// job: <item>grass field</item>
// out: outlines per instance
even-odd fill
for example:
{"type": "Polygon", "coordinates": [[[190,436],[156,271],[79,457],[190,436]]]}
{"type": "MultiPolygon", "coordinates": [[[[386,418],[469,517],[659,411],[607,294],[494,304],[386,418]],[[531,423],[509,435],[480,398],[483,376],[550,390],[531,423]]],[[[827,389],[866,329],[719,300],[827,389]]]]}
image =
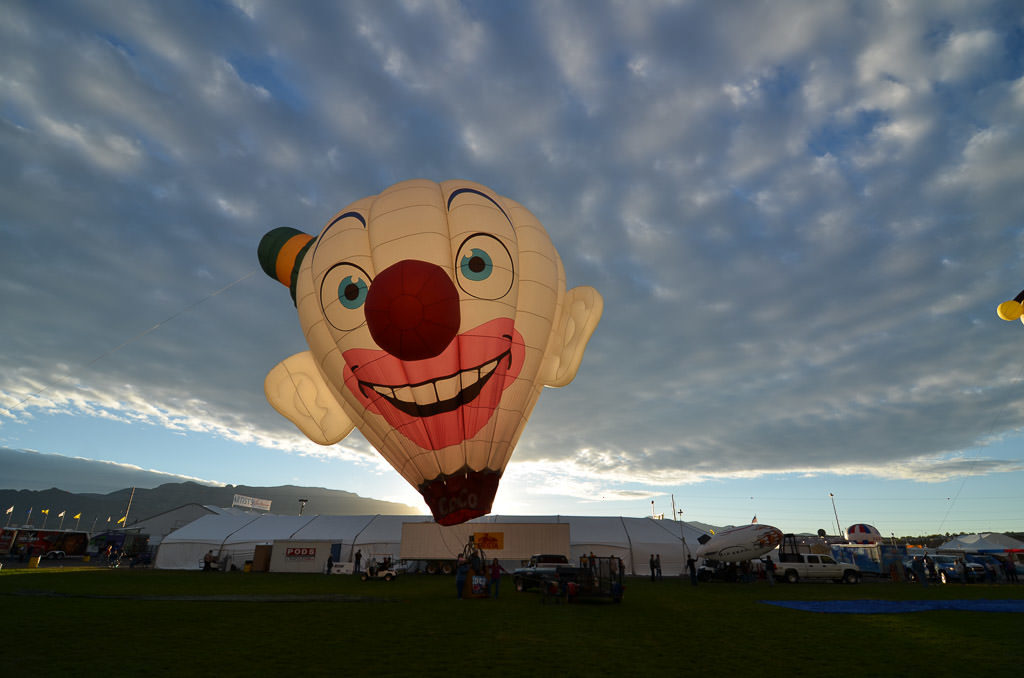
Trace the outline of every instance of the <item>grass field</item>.
{"type": "Polygon", "coordinates": [[[628,579],[623,603],[543,604],[539,593],[516,593],[506,577],[499,600],[456,600],[452,577],[406,576],[386,584],[344,576],[192,572],[67,567],[43,569],[0,570],[0,608],[4,624],[0,674],[7,676],[291,676],[449,676],[469,672],[489,676],[738,676],[793,676],[831,674],[929,676],[992,674],[1020,669],[1024,613],[937,611],[896,614],[827,614],[799,611],[762,603],[766,600],[821,600],[1024,599],[1024,586],[978,584],[922,587],[909,584],[719,584],[691,587],[687,580],[628,579]]]}

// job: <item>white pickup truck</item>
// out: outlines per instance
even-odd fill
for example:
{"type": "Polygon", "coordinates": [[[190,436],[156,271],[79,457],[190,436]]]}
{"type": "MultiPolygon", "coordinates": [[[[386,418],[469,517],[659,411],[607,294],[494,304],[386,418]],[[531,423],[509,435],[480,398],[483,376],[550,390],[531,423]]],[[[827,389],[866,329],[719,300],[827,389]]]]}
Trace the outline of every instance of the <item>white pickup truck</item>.
{"type": "Polygon", "coordinates": [[[776,569],[775,575],[790,583],[796,583],[802,580],[828,580],[850,584],[859,583],[861,579],[861,573],[858,566],[854,564],[837,562],[830,555],[803,553],[794,554],[790,553],[780,556],[775,551],[776,569]],[[785,560],[778,560],[784,556],[785,560]]]}

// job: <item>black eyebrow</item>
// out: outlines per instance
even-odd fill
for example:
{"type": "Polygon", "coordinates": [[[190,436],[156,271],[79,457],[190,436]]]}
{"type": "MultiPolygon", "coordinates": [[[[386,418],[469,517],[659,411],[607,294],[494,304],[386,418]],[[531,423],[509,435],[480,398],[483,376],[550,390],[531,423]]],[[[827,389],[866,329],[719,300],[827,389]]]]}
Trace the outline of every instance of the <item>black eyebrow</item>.
{"type": "Polygon", "coordinates": [[[338,216],[329,223],[316,238],[316,245],[313,251],[313,256],[315,257],[318,248],[328,230],[344,218],[353,217],[357,219],[362,225],[365,231],[366,227],[366,221],[364,216],[358,212],[354,211],[349,211],[338,216]]]}
{"type": "Polygon", "coordinates": [[[450,210],[451,204],[456,197],[461,194],[466,193],[474,194],[483,197],[492,203],[506,218],[510,226],[514,227],[509,217],[501,206],[490,196],[478,190],[470,188],[460,188],[451,193],[448,199],[446,207],[450,210]]]}
{"type": "Polygon", "coordinates": [[[358,212],[350,211],[340,215],[329,223],[325,229],[329,228],[342,219],[349,217],[353,217],[360,221],[365,230],[366,227],[366,222],[364,217],[358,212]]]}

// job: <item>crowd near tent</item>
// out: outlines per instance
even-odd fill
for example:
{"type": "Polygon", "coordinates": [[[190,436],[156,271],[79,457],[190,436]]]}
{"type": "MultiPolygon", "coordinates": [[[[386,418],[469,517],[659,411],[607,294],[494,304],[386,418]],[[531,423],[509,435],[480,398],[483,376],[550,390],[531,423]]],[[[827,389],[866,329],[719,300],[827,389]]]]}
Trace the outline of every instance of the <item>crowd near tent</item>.
{"type": "MultiPolygon", "coordinates": [[[[364,559],[386,555],[397,557],[401,551],[402,523],[431,521],[429,516],[389,515],[355,516],[294,516],[243,514],[204,516],[166,536],[156,552],[155,567],[162,569],[199,569],[207,551],[212,551],[222,565],[241,569],[263,552],[313,545],[308,559],[290,558],[290,571],[323,571],[329,555],[342,562],[351,562],[356,551],[361,551],[364,559]]],[[[570,556],[575,562],[584,554],[621,557],[626,573],[648,575],[651,555],[658,555],[664,575],[680,575],[684,570],[687,557],[697,550],[698,540],[706,532],[683,522],[645,518],[561,516],[516,516],[490,515],[471,521],[483,525],[499,523],[568,523],[570,527],[570,556]]],[[[270,570],[283,566],[280,557],[270,561],[270,570]]]]}

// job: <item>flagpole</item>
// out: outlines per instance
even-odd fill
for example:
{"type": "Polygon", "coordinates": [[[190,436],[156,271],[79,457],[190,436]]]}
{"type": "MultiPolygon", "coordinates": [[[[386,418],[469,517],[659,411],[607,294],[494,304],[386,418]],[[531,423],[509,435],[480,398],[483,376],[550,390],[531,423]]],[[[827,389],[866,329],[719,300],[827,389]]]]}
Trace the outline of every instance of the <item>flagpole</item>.
{"type": "Polygon", "coordinates": [[[14,509],[15,507],[12,505],[7,511],[7,522],[5,526],[5,527],[9,527],[11,521],[13,517],[14,509]]]}
{"type": "Polygon", "coordinates": [[[79,529],[79,525],[81,513],[80,511],[77,515],[76,520],[76,525],[75,530],[78,531],[79,529]]]}
{"type": "Polygon", "coordinates": [[[133,500],[134,494],[136,488],[133,486],[127,509],[123,518],[124,523],[123,527],[127,528],[128,523],[127,522],[129,512],[130,514],[131,505],[133,500]]]}
{"type": "Polygon", "coordinates": [[[41,511],[44,515],[44,521],[43,525],[41,529],[45,529],[48,518],[49,509],[44,509],[46,510],[41,511]]]}
{"type": "Polygon", "coordinates": [[[63,530],[63,525],[65,518],[66,510],[60,514],[61,520],[60,524],[59,529],[63,530]]]}

